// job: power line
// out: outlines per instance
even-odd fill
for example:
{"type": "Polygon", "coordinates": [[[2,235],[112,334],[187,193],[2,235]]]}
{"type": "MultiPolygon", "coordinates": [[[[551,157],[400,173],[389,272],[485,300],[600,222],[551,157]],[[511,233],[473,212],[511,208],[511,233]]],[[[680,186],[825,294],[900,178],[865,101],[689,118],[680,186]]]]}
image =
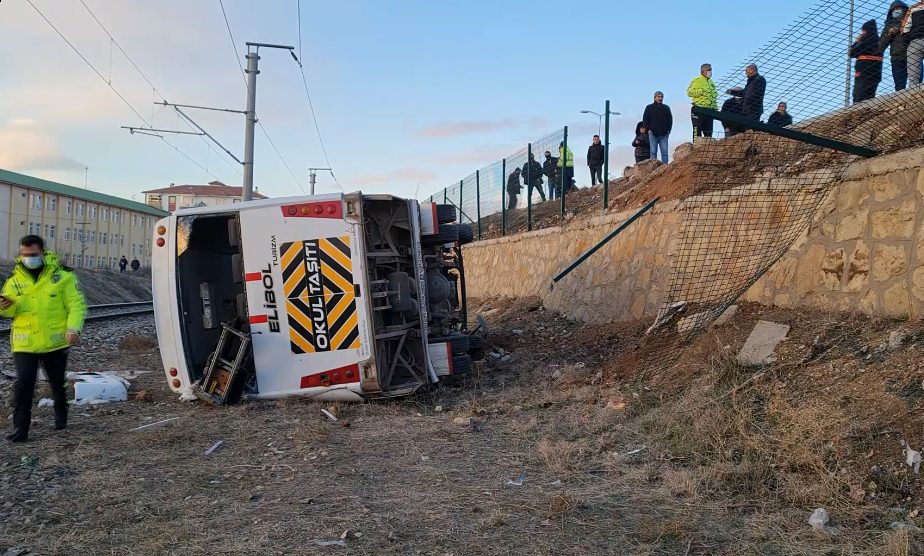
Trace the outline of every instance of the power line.
{"type": "MultiPolygon", "coordinates": [[[[101,29],[110,39],[110,46],[114,44],[146,83],[151,87],[154,94],[160,97],[161,101],[166,101],[166,97],[161,93],[153,83],[114,37],[86,3],[84,0],[80,0],[81,4],[101,29]]],[[[219,156],[220,161],[221,160],[240,175],[240,170],[231,165],[227,160],[219,156]]],[[[203,138],[203,141],[211,152],[212,147],[203,138]]],[[[206,173],[217,179],[219,179],[206,169],[206,173]]],[[[180,152],[174,144],[170,146],[178,152],[180,152]]],[[[153,110],[152,112],[152,123],[147,124],[153,128],[153,110]]],[[[202,169],[202,166],[198,162],[194,163],[202,169]]],[[[191,158],[183,153],[188,160],[192,161],[191,158]]],[[[111,78],[107,83],[111,88],[111,78]]],[[[188,122],[183,122],[191,129],[188,122]]],[[[110,58],[110,67],[112,62],[110,58]]],[[[159,136],[157,133],[153,136],[159,136]]],[[[165,140],[168,145],[171,144],[165,140]]],[[[111,66],[110,68],[110,76],[111,74],[111,66]]]]}
{"type": "Polygon", "coordinates": [[[299,55],[295,61],[299,66],[310,110],[323,154],[331,175],[338,187],[343,191],[345,191],[337,179],[332,169],[321,134],[318,122],[313,105],[302,62],[302,42],[301,23],[300,0],[297,0],[297,23],[298,33],[299,55]]]}
{"type": "MultiPolygon", "coordinates": [[[[246,91],[246,77],[237,46],[223,2],[223,0],[218,0],[226,26],[234,53],[234,57],[238,65],[245,89],[246,91]]],[[[259,127],[276,154],[296,184],[303,193],[307,194],[305,189],[280,152],[261,121],[256,121],[259,127]]]]}
{"type": "MultiPolygon", "coordinates": [[[[31,0],[26,0],[29,4],[38,14],[56,33],[84,62],[119,98],[137,117],[149,127],[153,127],[127,99],[101,73],[66,37],[31,0]]],[[[160,134],[153,134],[163,142],[168,145],[185,158],[214,178],[218,178],[184,152],[172,145],[160,134]]]]}

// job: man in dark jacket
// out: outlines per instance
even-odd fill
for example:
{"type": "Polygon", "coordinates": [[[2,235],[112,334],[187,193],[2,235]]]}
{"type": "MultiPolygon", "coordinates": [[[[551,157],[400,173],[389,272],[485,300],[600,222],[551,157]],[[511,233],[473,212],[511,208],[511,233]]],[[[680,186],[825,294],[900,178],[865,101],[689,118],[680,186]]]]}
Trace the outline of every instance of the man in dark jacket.
{"type": "Polygon", "coordinates": [[[643,122],[638,122],[635,133],[636,135],[631,145],[635,148],[635,158],[636,164],[650,159],[650,152],[648,131],[644,126],[643,122]]]}
{"type": "Polygon", "coordinates": [[[901,1],[893,1],[890,7],[879,43],[879,48],[883,55],[886,49],[890,47],[891,66],[896,91],[905,89],[908,81],[907,62],[907,55],[908,45],[907,36],[902,35],[901,30],[902,21],[908,10],[908,5],[901,1]]]}
{"type": "Polygon", "coordinates": [[[870,20],[863,24],[860,34],[851,47],[849,53],[851,58],[856,58],[855,69],[855,79],[853,95],[853,102],[858,103],[874,98],[879,84],[882,78],[883,57],[879,48],[879,41],[878,28],[875,20],[870,20]]]}
{"type": "Polygon", "coordinates": [[[602,170],[605,156],[604,147],[601,143],[599,135],[594,135],[592,141],[592,145],[589,146],[587,154],[587,163],[590,170],[591,178],[591,185],[594,186],[598,183],[603,183],[602,170]]]}
{"type": "Polygon", "coordinates": [[[535,160],[534,155],[530,152],[528,161],[521,172],[524,184],[527,185],[528,199],[531,199],[534,189],[538,191],[543,202],[547,201],[542,186],[543,167],[535,160]]]}
{"type": "Polygon", "coordinates": [[[763,103],[766,89],[766,81],[764,77],[759,74],[757,64],[749,64],[744,72],[748,79],[744,88],[736,87],[728,90],[727,94],[741,99],[741,104],[740,109],[743,116],[750,119],[757,120],[761,119],[764,109],[763,103]]]}
{"type": "Polygon", "coordinates": [[[650,144],[650,155],[651,159],[657,159],[659,148],[661,151],[661,160],[664,164],[668,163],[669,136],[672,129],[672,114],[670,108],[663,103],[664,96],[661,91],[656,91],[654,98],[654,102],[646,107],[642,119],[644,127],[648,129],[650,144]]]}
{"type": "Polygon", "coordinates": [[[133,271],[137,273],[140,268],[140,263],[137,258],[133,258],[130,265],[133,271]]]}
{"type": "Polygon", "coordinates": [[[544,155],[545,159],[542,166],[544,175],[546,176],[549,190],[547,199],[552,200],[556,198],[556,191],[555,184],[559,182],[556,179],[558,159],[557,157],[553,157],[550,151],[545,151],[544,155]]]}
{"type": "Polygon", "coordinates": [[[507,181],[506,188],[508,196],[508,210],[515,210],[517,203],[517,195],[521,192],[522,188],[520,184],[520,178],[521,172],[520,168],[516,168],[515,171],[508,176],[507,181]]]}
{"type": "Polygon", "coordinates": [[[781,127],[786,127],[792,124],[793,120],[787,111],[787,104],[784,102],[780,102],[776,111],[771,114],[767,122],[770,125],[781,127]]]}
{"type": "Polygon", "coordinates": [[[119,263],[120,272],[124,274],[128,265],[128,261],[126,257],[123,255],[120,260],[119,263]]]}

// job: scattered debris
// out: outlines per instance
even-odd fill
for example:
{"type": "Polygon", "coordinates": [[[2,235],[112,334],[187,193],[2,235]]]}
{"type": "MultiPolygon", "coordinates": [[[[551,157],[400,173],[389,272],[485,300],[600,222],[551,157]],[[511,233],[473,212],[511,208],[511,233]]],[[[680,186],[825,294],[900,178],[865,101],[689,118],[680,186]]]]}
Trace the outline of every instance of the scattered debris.
{"type": "Polygon", "coordinates": [[[626,452],[626,456],[634,455],[639,453],[643,451],[646,447],[647,446],[642,446],[642,447],[626,452]]]}
{"type": "Polygon", "coordinates": [[[512,334],[517,335],[519,336],[524,334],[526,332],[522,329],[512,329],[512,334]]]}
{"type": "Polygon", "coordinates": [[[910,467],[912,467],[915,474],[919,474],[922,459],[920,451],[913,450],[904,440],[901,440],[901,445],[906,458],[906,464],[910,467]]]}
{"type": "Polygon", "coordinates": [[[686,308],[686,302],[675,302],[668,307],[660,310],[659,311],[654,323],[647,329],[646,334],[650,334],[659,328],[671,321],[678,313],[683,312],[686,308]]]}
{"type": "Polygon", "coordinates": [[[435,412],[442,412],[443,410],[443,406],[441,405],[436,405],[434,409],[435,412]]]}
{"type": "Polygon", "coordinates": [[[494,348],[486,354],[486,361],[490,366],[497,367],[508,367],[513,361],[512,355],[501,348],[494,348]]]}
{"type": "Polygon", "coordinates": [[[758,321],[738,355],[737,360],[740,365],[747,366],[759,366],[772,363],[775,359],[774,351],[777,345],[786,338],[790,330],[790,326],[766,321],[758,321]]]}
{"type": "Polygon", "coordinates": [[[525,475],[521,473],[518,478],[517,480],[510,480],[508,479],[505,484],[505,485],[510,486],[522,486],[524,483],[525,479],[525,475]]]}
{"type": "Polygon", "coordinates": [[[828,530],[828,524],[830,520],[829,513],[823,508],[816,508],[810,516],[808,521],[811,527],[817,531],[821,531],[823,532],[828,530]]]}
{"type": "Polygon", "coordinates": [[[678,321],[677,326],[678,333],[682,334],[686,334],[698,329],[705,329],[713,318],[714,313],[711,311],[703,311],[683,318],[678,321]]]}
{"type": "Polygon", "coordinates": [[[141,431],[148,428],[167,424],[180,418],[181,417],[173,417],[152,423],[140,426],[130,430],[129,432],[141,431]]]}
{"type": "Polygon", "coordinates": [[[737,304],[729,306],[714,322],[712,326],[721,326],[727,323],[737,314],[739,307],[737,304]]]}
{"type": "Polygon", "coordinates": [[[205,457],[206,456],[210,455],[215,452],[218,448],[222,446],[224,442],[224,440],[219,440],[204,452],[205,457]]]}
{"type": "Polygon", "coordinates": [[[326,547],[339,547],[346,548],[347,546],[346,542],[342,540],[328,541],[315,540],[313,541],[317,546],[326,547]]]}
{"type": "Polygon", "coordinates": [[[322,414],[323,414],[328,417],[331,421],[338,421],[338,418],[332,413],[326,409],[321,409],[322,414]]]}
{"type": "Polygon", "coordinates": [[[560,479],[555,481],[554,481],[547,486],[560,486],[562,485],[562,481],[560,479]]]}
{"type": "Polygon", "coordinates": [[[53,399],[47,398],[43,398],[38,402],[37,407],[53,407],[54,403],[53,399]]]}
{"type": "Polygon", "coordinates": [[[627,406],[624,400],[620,398],[621,399],[611,399],[607,404],[607,409],[618,411],[624,411],[627,406]]]}
{"type": "Polygon", "coordinates": [[[910,531],[917,532],[922,531],[919,527],[912,523],[908,521],[898,521],[890,524],[890,528],[897,530],[906,529],[910,531]]]}
{"type": "Polygon", "coordinates": [[[180,390],[180,401],[195,401],[198,399],[194,392],[197,385],[196,384],[192,384],[185,387],[180,390]]]}
{"type": "Polygon", "coordinates": [[[470,417],[463,417],[459,416],[461,417],[456,417],[452,419],[453,424],[461,426],[470,426],[474,420],[470,417]]]}
{"type": "Polygon", "coordinates": [[[892,350],[898,349],[908,338],[910,335],[908,331],[903,329],[891,331],[888,342],[888,348],[892,350]]]}
{"type": "Polygon", "coordinates": [[[126,401],[128,397],[129,382],[111,373],[87,372],[67,372],[67,378],[74,382],[75,399],[71,402],[75,405],[79,405],[126,401]]]}

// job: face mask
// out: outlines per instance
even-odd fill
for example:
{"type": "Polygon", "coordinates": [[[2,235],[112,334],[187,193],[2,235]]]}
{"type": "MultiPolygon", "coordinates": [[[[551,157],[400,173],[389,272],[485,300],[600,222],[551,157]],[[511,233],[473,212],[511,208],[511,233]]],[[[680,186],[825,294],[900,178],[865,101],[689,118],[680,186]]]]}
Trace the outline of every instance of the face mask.
{"type": "Polygon", "coordinates": [[[903,14],[904,13],[900,10],[896,10],[892,12],[892,16],[897,19],[901,17],[903,14]]]}
{"type": "Polygon", "coordinates": [[[32,256],[30,257],[23,257],[22,261],[25,267],[31,270],[37,269],[42,267],[44,263],[42,256],[32,256]]]}
{"type": "Polygon", "coordinates": [[[705,74],[705,75],[707,78],[711,78],[713,74],[712,70],[708,70],[705,74]]]}

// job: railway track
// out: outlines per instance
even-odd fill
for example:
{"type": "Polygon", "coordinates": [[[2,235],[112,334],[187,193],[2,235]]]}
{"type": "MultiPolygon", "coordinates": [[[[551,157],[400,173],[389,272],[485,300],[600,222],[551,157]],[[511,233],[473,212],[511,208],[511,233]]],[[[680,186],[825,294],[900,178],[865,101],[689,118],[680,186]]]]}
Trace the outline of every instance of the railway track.
{"type": "MultiPolygon", "coordinates": [[[[88,306],[86,321],[115,320],[121,318],[146,314],[153,313],[154,310],[152,301],[144,301],[140,302],[133,302],[109,304],[95,305],[88,306]]],[[[0,323],[0,335],[8,335],[10,330],[8,321],[0,323]]]]}

